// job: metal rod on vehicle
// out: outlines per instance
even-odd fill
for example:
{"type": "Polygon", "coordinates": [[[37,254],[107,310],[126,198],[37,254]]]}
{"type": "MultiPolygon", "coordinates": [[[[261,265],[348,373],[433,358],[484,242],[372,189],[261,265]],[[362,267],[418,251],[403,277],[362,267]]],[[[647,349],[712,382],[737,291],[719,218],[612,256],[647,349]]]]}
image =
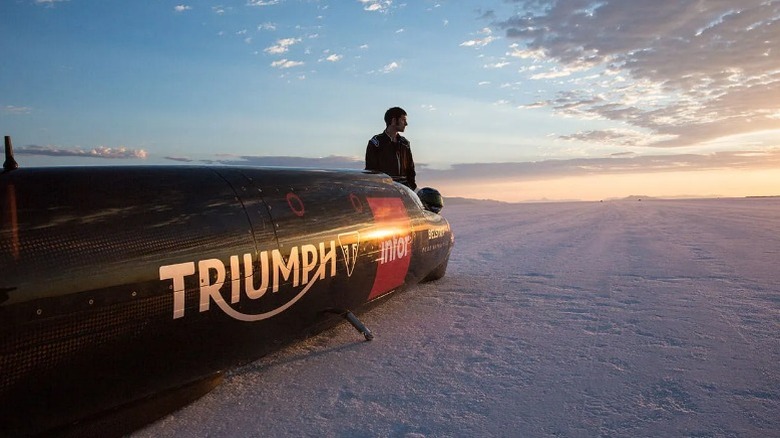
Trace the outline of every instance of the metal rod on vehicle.
{"type": "Polygon", "coordinates": [[[13,149],[11,140],[11,136],[5,136],[5,161],[3,165],[4,172],[8,172],[14,170],[18,168],[18,164],[15,160],[13,154],[13,149]]]}
{"type": "Polygon", "coordinates": [[[344,316],[351,325],[357,330],[362,333],[367,341],[371,341],[374,337],[371,331],[350,311],[347,311],[344,316]]]}
{"type": "Polygon", "coordinates": [[[373,340],[374,336],[372,332],[349,310],[347,309],[330,308],[325,310],[323,312],[337,314],[341,316],[347,320],[356,330],[363,334],[366,340],[369,341],[373,340]]]}

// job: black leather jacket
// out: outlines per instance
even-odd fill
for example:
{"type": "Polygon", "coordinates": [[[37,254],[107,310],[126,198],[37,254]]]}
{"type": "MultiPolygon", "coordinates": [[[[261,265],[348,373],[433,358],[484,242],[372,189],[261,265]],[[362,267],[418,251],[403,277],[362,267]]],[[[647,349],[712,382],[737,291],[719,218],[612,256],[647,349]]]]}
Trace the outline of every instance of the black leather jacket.
{"type": "Polygon", "coordinates": [[[398,142],[392,142],[391,138],[384,132],[373,136],[367,145],[365,160],[366,164],[365,169],[382,172],[402,182],[413,190],[417,188],[415,179],[416,175],[414,164],[409,141],[398,134],[398,142]]]}

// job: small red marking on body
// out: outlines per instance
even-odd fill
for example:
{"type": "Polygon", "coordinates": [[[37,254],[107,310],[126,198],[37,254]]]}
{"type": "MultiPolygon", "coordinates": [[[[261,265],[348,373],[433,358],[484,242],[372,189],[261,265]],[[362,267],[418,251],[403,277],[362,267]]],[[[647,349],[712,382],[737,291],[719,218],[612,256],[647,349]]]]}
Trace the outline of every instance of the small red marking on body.
{"type": "Polygon", "coordinates": [[[361,213],[363,212],[363,207],[362,203],[358,197],[354,194],[350,194],[350,200],[352,204],[352,205],[356,212],[361,213]]]}
{"type": "Polygon", "coordinates": [[[290,208],[296,216],[302,217],[305,213],[305,208],[303,203],[301,199],[295,193],[290,192],[286,196],[287,201],[290,208]]]}

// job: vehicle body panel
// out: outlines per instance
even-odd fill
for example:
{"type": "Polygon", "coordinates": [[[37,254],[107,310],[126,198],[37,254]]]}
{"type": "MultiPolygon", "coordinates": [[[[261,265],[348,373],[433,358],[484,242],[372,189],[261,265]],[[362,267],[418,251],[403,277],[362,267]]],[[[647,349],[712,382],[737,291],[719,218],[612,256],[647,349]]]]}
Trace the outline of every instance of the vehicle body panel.
{"type": "Polygon", "coordinates": [[[0,174],[0,433],[35,433],[62,426],[187,383],[256,358],[338,322],[343,309],[356,309],[386,294],[420,281],[448,260],[454,238],[444,217],[423,210],[413,192],[382,175],[358,171],[270,168],[142,166],[120,167],[19,169],[0,174]]]}

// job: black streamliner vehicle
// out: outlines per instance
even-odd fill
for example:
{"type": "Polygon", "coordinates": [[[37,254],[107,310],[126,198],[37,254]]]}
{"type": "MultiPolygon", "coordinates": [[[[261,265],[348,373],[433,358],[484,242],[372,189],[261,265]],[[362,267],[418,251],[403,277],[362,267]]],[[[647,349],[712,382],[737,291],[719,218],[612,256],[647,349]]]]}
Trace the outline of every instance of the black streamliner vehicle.
{"type": "Polygon", "coordinates": [[[453,240],[448,222],[438,214],[425,210],[414,192],[384,176],[360,171],[266,168],[156,166],[16,169],[9,167],[0,178],[0,436],[43,434],[113,435],[129,432],[200,396],[218,383],[222,370],[252,360],[342,321],[345,316],[370,339],[371,335],[349,311],[362,309],[395,291],[420,282],[444,276],[453,240]]]}

